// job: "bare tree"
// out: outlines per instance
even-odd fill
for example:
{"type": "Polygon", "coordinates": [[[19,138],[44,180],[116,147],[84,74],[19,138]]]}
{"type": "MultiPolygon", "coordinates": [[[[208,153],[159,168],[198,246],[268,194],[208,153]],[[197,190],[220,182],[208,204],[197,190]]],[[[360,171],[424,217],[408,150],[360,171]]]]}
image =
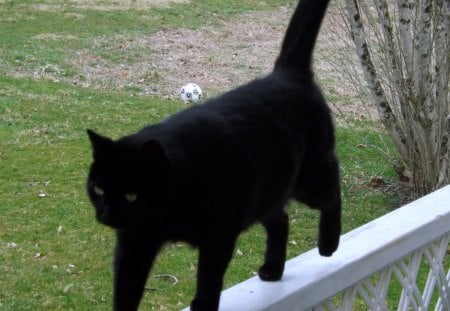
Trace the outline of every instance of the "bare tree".
{"type": "Polygon", "coordinates": [[[414,195],[420,196],[436,189],[450,181],[449,149],[450,150],[449,88],[450,46],[449,42],[450,24],[450,0],[346,0],[348,16],[348,25],[364,75],[366,83],[379,114],[381,121],[390,134],[399,153],[411,173],[414,195]]]}

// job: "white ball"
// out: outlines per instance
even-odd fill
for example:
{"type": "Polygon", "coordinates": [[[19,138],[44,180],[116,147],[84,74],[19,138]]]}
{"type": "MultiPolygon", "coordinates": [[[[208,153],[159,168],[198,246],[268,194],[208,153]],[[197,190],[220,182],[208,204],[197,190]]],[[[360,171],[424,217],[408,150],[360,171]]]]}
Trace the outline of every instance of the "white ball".
{"type": "Polygon", "coordinates": [[[188,83],[182,87],[179,92],[180,98],[184,103],[199,103],[202,98],[202,91],[201,89],[197,84],[193,83],[188,83]]]}

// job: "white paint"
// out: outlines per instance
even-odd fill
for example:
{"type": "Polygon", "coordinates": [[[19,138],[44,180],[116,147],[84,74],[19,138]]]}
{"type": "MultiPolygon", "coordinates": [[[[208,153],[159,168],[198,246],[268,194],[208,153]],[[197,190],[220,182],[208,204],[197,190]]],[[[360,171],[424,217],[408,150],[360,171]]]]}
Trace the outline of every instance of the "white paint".
{"type": "Polygon", "coordinates": [[[331,258],[320,257],[318,250],[314,249],[288,261],[286,267],[283,279],[277,282],[263,282],[257,277],[253,277],[222,292],[220,304],[220,311],[261,311],[304,310],[309,309],[349,287],[388,266],[427,244],[449,233],[450,229],[450,185],[360,227],[342,236],[339,248],[331,258]]]}

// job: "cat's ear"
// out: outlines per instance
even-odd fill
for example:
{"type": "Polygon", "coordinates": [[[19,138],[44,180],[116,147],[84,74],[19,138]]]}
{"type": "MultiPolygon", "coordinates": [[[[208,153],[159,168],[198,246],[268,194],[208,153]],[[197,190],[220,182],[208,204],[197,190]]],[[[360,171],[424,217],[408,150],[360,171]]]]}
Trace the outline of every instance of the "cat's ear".
{"type": "Polygon", "coordinates": [[[166,152],[163,147],[158,141],[152,139],[145,142],[142,148],[141,153],[141,159],[146,162],[150,164],[154,171],[156,170],[166,174],[170,167],[170,161],[168,157],[166,152]]]}
{"type": "Polygon", "coordinates": [[[87,129],[87,132],[92,146],[94,159],[96,159],[102,154],[108,154],[110,151],[113,144],[113,141],[109,138],[100,135],[94,132],[93,130],[87,129]]]}

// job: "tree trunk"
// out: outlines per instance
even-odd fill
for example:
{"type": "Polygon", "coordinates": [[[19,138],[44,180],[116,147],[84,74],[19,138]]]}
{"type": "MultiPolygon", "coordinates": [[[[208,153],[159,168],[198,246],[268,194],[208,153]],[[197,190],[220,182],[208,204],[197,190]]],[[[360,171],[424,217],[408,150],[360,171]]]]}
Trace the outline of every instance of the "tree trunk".
{"type": "Polygon", "coordinates": [[[372,0],[376,15],[368,7],[360,7],[368,4],[359,0],[346,0],[349,24],[351,33],[367,84],[380,116],[381,121],[390,134],[400,155],[411,171],[414,194],[421,196],[449,182],[449,122],[447,118],[449,111],[449,96],[448,91],[450,58],[449,35],[450,0],[397,0],[395,5],[385,0],[372,0]]]}

